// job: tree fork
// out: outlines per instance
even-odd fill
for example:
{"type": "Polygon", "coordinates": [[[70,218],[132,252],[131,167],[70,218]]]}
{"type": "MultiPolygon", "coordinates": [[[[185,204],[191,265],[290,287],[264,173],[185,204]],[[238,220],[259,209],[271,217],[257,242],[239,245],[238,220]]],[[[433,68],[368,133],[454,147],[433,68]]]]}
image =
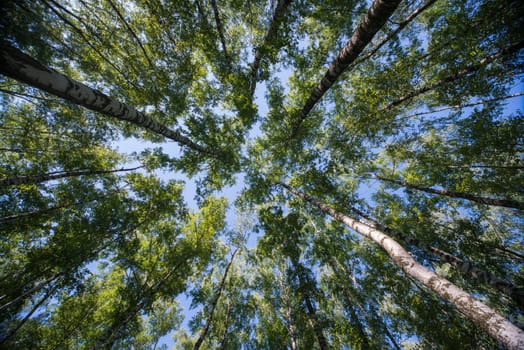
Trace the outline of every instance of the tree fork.
{"type": "Polygon", "coordinates": [[[441,277],[419,264],[400,244],[384,233],[366,224],[362,223],[339,212],[327,205],[285,183],[276,182],[274,183],[286,189],[294,195],[312,204],[339,222],[342,223],[361,235],[371,239],[382,247],[392,259],[394,263],[406,273],[436,293],[442,298],[450,303],[470,320],[486,332],[492,337],[510,349],[518,350],[524,348],[524,332],[492,309],[449,281],[441,277]]]}
{"type": "Polygon", "coordinates": [[[353,66],[357,65],[368,59],[374,55],[379,49],[393,38],[418,16],[436,2],[436,0],[429,0],[417,8],[406,17],[403,21],[399,23],[398,27],[384,39],[371,50],[371,51],[361,58],[360,58],[353,63],[353,66]]]}

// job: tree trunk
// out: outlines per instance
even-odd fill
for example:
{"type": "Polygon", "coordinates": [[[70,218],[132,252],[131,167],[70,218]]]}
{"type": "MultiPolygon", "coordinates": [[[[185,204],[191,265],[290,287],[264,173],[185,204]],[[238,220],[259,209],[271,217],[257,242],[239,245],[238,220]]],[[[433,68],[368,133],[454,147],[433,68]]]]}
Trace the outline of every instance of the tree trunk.
{"type": "Polygon", "coordinates": [[[311,296],[307,287],[304,287],[309,284],[310,278],[307,274],[306,270],[296,257],[290,257],[301,286],[302,292],[302,297],[304,302],[306,306],[306,310],[308,315],[318,342],[319,348],[322,350],[328,350],[329,348],[328,342],[324,334],[324,331],[321,322],[318,317],[316,309],[311,300],[311,296]]]}
{"type": "Polygon", "coordinates": [[[226,318],[224,324],[224,329],[220,342],[219,349],[224,350],[226,349],[228,333],[229,333],[228,330],[229,319],[231,311],[231,307],[229,303],[230,302],[228,302],[226,310],[226,318]]]}
{"type": "Polygon", "coordinates": [[[49,299],[58,288],[59,284],[57,284],[54,286],[48,291],[46,293],[31,310],[27,314],[19,323],[16,327],[10,330],[5,336],[5,337],[0,340],[0,345],[3,344],[18,332],[25,324],[31,317],[42,305],[47,299],[49,299]]]}
{"type": "Polygon", "coordinates": [[[485,197],[477,196],[469,193],[449,191],[444,189],[442,190],[425,187],[417,185],[404,181],[387,178],[379,175],[373,175],[374,178],[384,181],[392,183],[409,188],[414,189],[428,193],[437,194],[453,198],[459,198],[464,199],[478,203],[482,204],[512,208],[522,210],[524,210],[524,202],[514,200],[506,199],[500,199],[485,197]]]}
{"type": "Polygon", "coordinates": [[[213,10],[214,17],[217,31],[218,32],[222,48],[224,55],[226,65],[227,64],[228,68],[231,72],[232,69],[231,62],[231,57],[230,57],[227,49],[225,37],[224,32],[224,30],[220,16],[219,10],[217,5],[216,0],[211,0],[211,6],[213,10]]]}
{"type": "Polygon", "coordinates": [[[217,305],[220,297],[223,291],[223,290],[229,270],[233,262],[234,257],[238,251],[238,247],[233,253],[226,267],[223,275],[219,285],[214,299],[211,305],[211,308],[208,314],[205,325],[202,330],[197,340],[194,345],[193,349],[198,350],[204,341],[210,326],[213,320],[214,316],[214,312],[217,305]]]}
{"type": "Polygon", "coordinates": [[[162,135],[200,153],[215,157],[220,156],[217,152],[195,143],[178,132],[170,129],[164,125],[157,122],[136,109],[106,95],[98,90],[92,89],[81,83],[65,76],[45,66],[19,50],[13,47],[2,44],[0,48],[0,73],[56,96],[60,97],[72,103],[83,106],[88,109],[122,121],[126,121],[157,134],[162,135]]]}
{"type": "Polygon", "coordinates": [[[17,185],[28,184],[36,184],[53,180],[70,177],[89,175],[95,175],[111,173],[127,171],[133,171],[142,167],[136,167],[134,168],[125,168],[114,170],[82,170],[66,171],[58,173],[51,173],[35,176],[23,176],[8,178],[0,180],[0,188],[5,187],[17,185]]]}
{"type": "Polygon", "coordinates": [[[373,38],[377,32],[381,29],[400,3],[400,0],[375,0],[365,16],[360,23],[354,32],[351,38],[332,63],[318,85],[312,90],[310,96],[306,102],[298,116],[298,118],[294,124],[291,137],[296,136],[299,128],[304,119],[306,119],[308,115],[315,105],[329,89],[340,76],[347,67],[355,60],[365,47],[373,38]]]}
{"type": "Polygon", "coordinates": [[[353,63],[355,65],[359,64],[373,56],[381,47],[397,35],[403,29],[418,16],[424,11],[436,2],[436,0],[429,0],[417,8],[404,19],[393,32],[392,32],[384,39],[369,52],[364,56],[353,63]]]}
{"type": "MultiPolygon", "coordinates": [[[[352,323],[357,329],[357,330],[360,335],[360,339],[362,342],[361,349],[370,349],[370,344],[368,340],[368,337],[360,320],[358,316],[353,307],[352,299],[350,293],[345,285],[341,285],[341,290],[346,301],[346,306],[348,311],[349,311],[352,323]]],[[[336,260],[332,255],[328,257],[329,264],[335,275],[340,281],[344,281],[346,278],[342,274],[338,267],[338,264],[336,260]]]]}
{"type": "Polygon", "coordinates": [[[289,293],[289,287],[284,281],[284,277],[281,273],[278,279],[279,283],[280,291],[279,295],[282,306],[280,307],[285,310],[281,312],[284,319],[286,328],[289,338],[290,346],[291,350],[297,350],[298,348],[296,336],[296,329],[293,318],[290,298],[289,293]]]}
{"type": "MultiPolygon", "coordinates": [[[[416,239],[408,237],[395,231],[394,235],[409,244],[414,245],[423,250],[438,257],[442,260],[449,263],[462,273],[468,275],[478,282],[489,284],[515,301],[518,306],[524,310],[524,290],[516,287],[511,283],[501,279],[482,269],[477,267],[472,263],[464,260],[449,253],[433,246],[423,243],[416,239]]],[[[392,233],[390,229],[380,224],[370,216],[351,206],[350,209],[370,222],[370,226],[378,229],[388,234],[392,233]]]]}
{"type": "Polygon", "coordinates": [[[269,46],[272,40],[276,34],[280,23],[284,16],[286,11],[290,4],[291,4],[292,0],[280,0],[277,5],[271,21],[268,27],[267,31],[261,44],[256,50],[254,60],[251,66],[250,91],[251,96],[254,95],[258,78],[258,73],[264,50],[269,46]]]}
{"type": "Polygon", "coordinates": [[[324,332],[317,315],[316,310],[310,299],[309,295],[305,295],[304,299],[306,306],[307,311],[311,321],[313,325],[314,331],[317,338],[318,343],[321,350],[328,350],[329,348],[327,341],[325,337],[324,332]]]}
{"type": "Polygon", "coordinates": [[[1,306],[0,307],[0,312],[1,312],[6,309],[22,300],[35,293],[41,290],[55,280],[62,275],[64,274],[60,272],[55,274],[48,278],[40,282],[31,288],[10,301],[1,306]]]}
{"type": "Polygon", "coordinates": [[[436,293],[445,300],[449,302],[459,311],[495,339],[510,349],[524,349],[524,332],[490,308],[447,280],[438,276],[418,263],[413,258],[400,244],[384,233],[366,224],[362,223],[339,212],[310,196],[286,184],[278,182],[278,184],[296,196],[316,206],[322,211],[355,231],[379,244],[390,256],[395,264],[401,268],[405,273],[436,293]]]}

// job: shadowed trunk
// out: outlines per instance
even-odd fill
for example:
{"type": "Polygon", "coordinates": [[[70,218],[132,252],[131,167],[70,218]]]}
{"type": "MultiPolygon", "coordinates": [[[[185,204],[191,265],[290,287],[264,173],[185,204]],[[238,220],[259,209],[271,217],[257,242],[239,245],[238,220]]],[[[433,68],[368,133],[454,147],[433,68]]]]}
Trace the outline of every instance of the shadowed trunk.
{"type": "MultiPolygon", "coordinates": [[[[356,328],[360,336],[361,344],[361,349],[370,349],[370,344],[368,340],[368,337],[360,320],[357,314],[354,309],[352,299],[350,293],[345,285],[341,286],[342,293],[346,301],[346,307],[350,314],[351,322],[356,328]]],[[[346,280],[339,268],[336,259],[329,255],[329,261],[328,263],[337,278],[341,281],[346,280]]]]}
{"type": "Polygon", "coordinates": [[[210,0],[213,11],[216,27],[216,28],[218,32],[221,44],[224,55],[225,61],[230,71],[232,70],[231,62],[231,58],[229,54],[227,49],[225,36],[224,34],[224,30],[220,16],[219,10],[217,5],[216,0],[210,0]]]}
{"type": "Polygon", "coordinates": [[[0,340],[0,344],[3,344],[18,332],[25,324],[38,309],[42,306],[44,302],[50,298],[58,288],[59,284],[57,284],[54,286],[48,291],[46,293],[18,324],[15,328],[11,329],[5,336],[4,338],[0,340]]]}
{"type": "Polygon", "coordinates": [[[280,0],[278,3],[264,38],[260,46],[256,48],[254,60],[251,66],[250,89],[250,93],[252,97],[254,95],[258,78],[258,73],[263,55],[266,48],[270,45],[272,40],[277,33],[278,28],[280,23],[284,16],[288,7],[291,4],[292,0],[280,0]]]}
{"type": "Polygon", "coordinates": [[[43,289],[44,288],[59,277],[63,275],[64,274],[60,272],[55,274],[48,278],[38,283],[34,286],[28,290],[24,292],[12,300],[8,302],[1,306],[0,307],[0,312],[6,309],[33,294],[43,289]]]}
{"type": "Polygon", "coordinates": [[[211,307],[207,317],[206,322],[197,340],[194,345],[193,349],[198,350],[204,341],[210,326],[213,320],[214,316],[214,312],[223,291],[227,276],[230,268],[233,262],[234,257],[238,251],[238,247],[233,253],[226,267],[223,275],[219,285],[214,299],[211,305],[211,307]]]}
{"type": "Polygon", "coordinates": [[[318,317],[316,309],[314,305],[311,300],[312,298],[310,294],[309,289],[307,285],[311,284],[311,279],[308,275],[306,270],[302,264],[294,257],[289,260],[291,260],[298,278],[299,282],[301,286],[301,290],[302,298],[306,306],[306,310],[313,327],[314,332],[318,342],[319,348],[322,350],[327,350],[330,348],[327,340],[325,336],[323,327],[321,321],[318,317]]]}

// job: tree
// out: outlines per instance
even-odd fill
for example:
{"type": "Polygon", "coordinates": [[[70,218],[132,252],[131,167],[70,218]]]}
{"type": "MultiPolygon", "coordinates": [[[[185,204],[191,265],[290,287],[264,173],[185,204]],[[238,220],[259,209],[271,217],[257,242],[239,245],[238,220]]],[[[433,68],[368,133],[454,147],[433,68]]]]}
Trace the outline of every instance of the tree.
{"type": "Polygon", "coordinates": [[[503,318],[491,309],[469,295],[469,294],[415,262],[408,252],[395,241],[385,234],[374,228],[353,219],[338,212],[326,205],[286,184],[278,183],[295,195],[313,204],[323,211],[337,220],[379,244],[387,251],[395,263],[400,267],[408,274],[421,282],[451,303],[474,322],[484,329],[492,336],[510,348],[520,348],[524,343],[524,332],[503,318]]]}
{"type": "Polygon", "coordinates": [[[196,0],[191,2],[148,0],[16,0],[0,4],[0,347],[59,349],[138,348],[243,349],[522,348],[522,293],[524,289],[523,132],[520,106],[523,52],[524,5],[516,1],[473,0],[277,1],[196,0]]]}

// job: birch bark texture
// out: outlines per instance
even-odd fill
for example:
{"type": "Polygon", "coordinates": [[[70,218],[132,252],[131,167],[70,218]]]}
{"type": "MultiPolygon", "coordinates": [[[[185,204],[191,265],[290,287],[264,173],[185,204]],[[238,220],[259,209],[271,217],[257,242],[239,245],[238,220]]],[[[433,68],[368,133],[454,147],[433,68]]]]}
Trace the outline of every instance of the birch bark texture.
{"type": "Polygon", "coordinates": [[[219,153],[194,142],[179,132],[171,129],[147,116],[133,107],[108,96],[100,91],[89,87],[77,81],[59,73],[37,61],[16,48],[5,44],[0,44],[0,74],[7,76],[78,105],[82,106],[88,109],[122,121],[128,122],[175,141],[181,145],[205,155],[217,158],[219,153]]]}
{"type": "Polygon", "coordinates": [[[406,274],[412,277],[436,293],[442,298],[450,303],[470,320],[486,332],[493,338],[511,350],[524,349],[524,332],[488,306],[474,298],[468,293],[444,278],[429,270],[420,264],[398,243],[390,237],[376,228],[360,222],[335,210],[326,204],[284,183],[279,182],[275,183],[284,188],[296,196],[312,204],[339,222],[342,223],[361,235],[371,239],[382,247],[392,259],[396,265],[402,269],[406,274]]]}

